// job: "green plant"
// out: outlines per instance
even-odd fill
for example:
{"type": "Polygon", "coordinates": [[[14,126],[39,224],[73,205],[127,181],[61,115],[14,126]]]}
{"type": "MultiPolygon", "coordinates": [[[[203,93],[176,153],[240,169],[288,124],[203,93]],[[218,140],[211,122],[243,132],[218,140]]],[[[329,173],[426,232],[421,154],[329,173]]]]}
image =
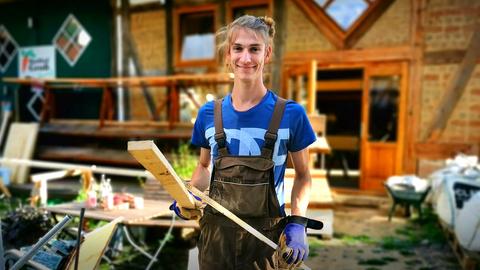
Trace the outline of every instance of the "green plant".
{"type": "Polygon", "coordinates": [[[172,155],[171,159],[173,168],[182,179],[190,179],[197,164],[198,160],[197,155],[190,148],[188,143],[182,142],[177,149],[172,155]]]}

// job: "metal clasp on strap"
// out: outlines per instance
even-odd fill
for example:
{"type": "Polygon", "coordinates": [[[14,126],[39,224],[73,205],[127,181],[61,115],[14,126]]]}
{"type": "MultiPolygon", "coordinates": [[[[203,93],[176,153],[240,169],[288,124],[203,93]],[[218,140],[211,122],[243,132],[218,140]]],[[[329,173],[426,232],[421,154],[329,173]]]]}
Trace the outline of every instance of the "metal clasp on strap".
{"type": "Polygon", "coordinates": [[[265,137],[265,147],[267,147],[272,150],[275,143],[278,136],[276,135],[278,134],[271,133],[267,131],[265,134],[264,139],[265,137]]]}
{"type": "Polygon", "coordinates": [[[225,141],[226,143],[225,134],[223,132],[221,133],[215,133],[214,138],[217,143],[218,147],[221,148],[225,147],[225,141]]]}

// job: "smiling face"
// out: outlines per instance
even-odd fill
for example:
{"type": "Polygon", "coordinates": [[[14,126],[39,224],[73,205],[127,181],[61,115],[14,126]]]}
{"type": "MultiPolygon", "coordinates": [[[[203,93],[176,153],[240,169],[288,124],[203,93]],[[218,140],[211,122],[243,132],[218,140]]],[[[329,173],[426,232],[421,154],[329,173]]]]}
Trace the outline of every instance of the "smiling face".
{"type": "Polygon", "coordinates": [[[263,70],[265,63],[269,60],[272,50],[271,46],[267,45],[261,35],[247,28],[237,28],[233,34],[226,56],[226,60],[235,75],[235,79],[253,82],[257,80],[263,81],[263,70]]]}

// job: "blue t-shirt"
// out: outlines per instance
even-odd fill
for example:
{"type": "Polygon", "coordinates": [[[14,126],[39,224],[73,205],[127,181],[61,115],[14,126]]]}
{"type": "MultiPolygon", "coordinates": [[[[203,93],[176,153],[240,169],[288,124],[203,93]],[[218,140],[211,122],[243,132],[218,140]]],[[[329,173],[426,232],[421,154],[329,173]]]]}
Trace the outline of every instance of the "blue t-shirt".
{"type": "MultiPolygon", "coordinates": [[[[264,144],[264,136],[268,128],[273,112],[277,97],[273,92],[268,91],[259,104],[246,111],[240,112],[235,110],[232,105],[230,94],[225,97],[222,104],[222,114],[224,131],[226,135],[226,145],[230,155],[256,156],[261,155],[261,150],[264,144]]],[[[278,132],[278,136],[275,145],[273,154],[275,187],[280,206],[284,206],[284,187],[283,182],[287,158],[287,152],[295,152],[305,148],[316,140],[316,136],[307,117],[304,109],[298,104],[293,101],[289,100],[286,105],[282,120],[278,132]]],[[[212,161],[218,156],[217,149],[217,144],[214,138],[215,131],[214,124],[214,102],[210,101],[200,108],[193,130],[192,140],[192,144],[204,148],[211,149],[212,161]]]]}

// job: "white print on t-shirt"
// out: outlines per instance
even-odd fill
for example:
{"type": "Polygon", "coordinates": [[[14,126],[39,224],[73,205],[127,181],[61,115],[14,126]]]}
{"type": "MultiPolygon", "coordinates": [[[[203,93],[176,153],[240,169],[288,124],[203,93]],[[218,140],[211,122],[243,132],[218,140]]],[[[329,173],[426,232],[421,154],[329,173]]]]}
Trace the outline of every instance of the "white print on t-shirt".
{"type": "MultiPolygon", "coordinates": [[[[264,137],[267,130],[260,128],[243,128],[239,129],[224,129],[225,135],[226,133],[227,143],[231,143],[231,139],[235,139],[239,141],[238,155],[244,155],[255,156],[261,154],[261,149],[256,141],[259,139],[264,140],[264,137]]],[[[278,129],[278,137],[275,143],[273,155],[273,159],[275,166],[283,165],[287,157],[286,152],[286,148],[283,152],[285,153],[279,156],[278,151],[279,153],[280,140],[289,140],[289,128],[283,129],[278,129]]],[[[211,149],[214,149],[216,146],[216,142],[214,138],[215,128],[211,127],[205,131],[205,136],[209,142],[211,149]]],[[[214,154],[211,150],[212,159],[213,161],[214,154]]]]}

